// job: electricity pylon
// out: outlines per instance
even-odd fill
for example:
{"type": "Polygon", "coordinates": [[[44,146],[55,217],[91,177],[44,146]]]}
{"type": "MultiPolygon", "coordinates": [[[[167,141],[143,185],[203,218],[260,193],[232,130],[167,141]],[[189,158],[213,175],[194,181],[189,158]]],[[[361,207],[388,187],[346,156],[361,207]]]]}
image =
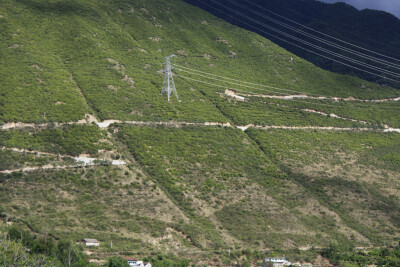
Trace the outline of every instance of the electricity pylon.
{"type": "Polygon", "coordinates": [[[166,59],[166,65],[164,71],[164,77],[163,86],[160,94],[167,93],[168,101],[170,100],[170,96],[172,91],[178,100],[179,100],[174,82],[172,72],[172,67],[170,62],[170,58],[175,57],[174,53],[173,55],[168,56],[164,59],[166,59]]]}

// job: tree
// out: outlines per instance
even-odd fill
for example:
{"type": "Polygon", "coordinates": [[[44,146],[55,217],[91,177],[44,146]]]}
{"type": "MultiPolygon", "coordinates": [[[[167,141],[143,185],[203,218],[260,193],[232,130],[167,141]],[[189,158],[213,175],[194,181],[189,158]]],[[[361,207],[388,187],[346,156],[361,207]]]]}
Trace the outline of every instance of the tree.
{"type": "Polygon", "coordinates": [[[86,260],[83,254],[82,249],[80,246],[75,245],[72,241],[68,240],[60,240],[57,246],[57,254],[58,258],[62,263],[65,266],[86,266],[86,260]]]}
{"type": "Polygon", "coordinates": [[[31,254],[26,251],[26,247],[24,247],[22,242],[19,238],[16,242],[7,234],[0,237],[0,265],[5,266],[56,266],[54,259],[48,257],[42,254],[31,254]]]}
{"type": "Polygon", "coordinates": [[[130,266],[127,261],[120,257],[116,256],[114,256],[109,259],[106,265],[106,266],[111,267],[128,267],[130,266]]]}
{"type": "Polygon", "coordinates": [[[18,265],[23,266],[28,264],[29,256],[25,251],[23,246],[21,242],[16,242],[11,240],[8,234],[5,234],[0,240],[0,262],[6,266],[14,266],[18,265]]]}
{"type": "Polygon", "coordinates": [[[339,258],[339,245],[337,241],[336,240],[332,240],[330,243],[328,250],[328,257],[331,261],[333,263],[337,263],[339,258]]]}

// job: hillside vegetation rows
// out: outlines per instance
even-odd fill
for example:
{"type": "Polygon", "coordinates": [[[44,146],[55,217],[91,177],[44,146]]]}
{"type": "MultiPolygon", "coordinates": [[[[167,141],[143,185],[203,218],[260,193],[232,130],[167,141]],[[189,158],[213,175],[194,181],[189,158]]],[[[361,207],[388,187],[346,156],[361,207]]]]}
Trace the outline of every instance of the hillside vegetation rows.
{"type": "MultiPolygon", "coordinates": [[[[398,245],[400,207],[398,178],[399,170],[399,133],[382,133],[384,125],[399,127],[399,102],[389,101],[380,103],[328,99],[292,101],[249,96],[243,102],[225,94],[225,88],[236,87],[251,94],[283,94],[235,85],[176,70],[174,76],[181,102],[161,96],[163,57],[174,53],[176,64],[225,76],[316,95],[378,99],[400,96],[399,90],[324,71],[255,34],[233,26],[181,1],[124,1],[4,0],[0,6],[1,61],[0,123],[20,122],[49,123],[45,126],[0,130],[0,171],[51,164],[70,165],[73,157],[85,154],[98,158],[123,160],[126,165],[82,167],[58,170],[0,173],[0,218],[40,237],[48,237],[59,245],[61,240],[79,241],[83,238],[97,238],[102,244],[84,258],[105,259],[115,254],[149,258],[153,262],[167,262],[219,264],[256,262],[266,256],[286,254],[294,260],[312,260],[334,241],[340,246],[343,260],[354,247],[398,245]],[[233,125],[329,126],[355,128],[349,132],[271,130],[250,129],[243,131],[235,127],[170,125],[162,126],[115,124],[103,130],[94,123],[60,125],[55,122],[76,122],[89,114],[100,120],[110,119],[146,121],[228,122],[233,125]],[[350,120],[310,112],[303,109],[332,113],[350,120]],[[218,87],[182,78],[182,76],[218,84],[218,87]],[[370,132],[362,132],[356,128],[369,128],[370,132]]],[[[0,231],[10,231],[12,226],[5,225],[0,231]]]]}
{"type": "Polygon", "coordinates": [[[102,243],[98,256],[104,251],[110,251],[109,242],[113,241],[113,251],[147,255],[159,252],[172,252],[183,257],[190,255],[199,256],[201,251],[211,257],[219,254],[226,260],[225,250],[248,248],[259,251],[269,248],[283,248],[315,246],[328,247],[332,239],[347,248],[396,242],[399,238],[398,225],[400,210],[396,176],[398,172],[397,151],[387,149],[398,144],[398,134],[364,133],[329,133],[317,131],[251,130],[244,132],[238,129],[216,127],[208,128],[139,127],[116,125],[109,130],[119,141],[113,139],[122,158],[130,163],[125,167],[95,167],[72,170],[54,171],[42,171],[1,175],[1,198],[2,208],[8,216],[22,219],[37,233],[49,232],[52,236],[77,240],[84,236],[97,237],[102,243]],[[360,140],[354,144],[355,136],[360,140]]]}
{"type": "MultiPolygon", "coordinates": [[[[398,96],[399,92],[393,89],[363,81],[357,78],[335,74],[319,69],[302,59],[291,54],[264,38],[231,25],[181,1],[77,1],[23,1],[5,0],[0,8],[1,46],[2,55],[1,68],[2,86],[0,120],[4,122],[20,121],[29,122],[54,121],[75,121],[84,117],[84,113],[91,113],[101,119],[146,120],[227,121],[209,97],[225,90],[175,77],[181,101],[169,103],[159,96],[163,78],[160,72],[165,56],[176,53],[179,57],[173,60],[179,64],[234,78],[312,94],[370,99],[374,99],[398,96]]],[[[389,115],[376,118],[382,123],[386,123],[389,115]]],[[[368,113],[372,109],[366,108],[357,112],[368,113]]],[[[242,88],[256,93],[260,92],[250,88],[242,88]]],[[[277,113],[284,117],[285,111],[277,113]]]]}

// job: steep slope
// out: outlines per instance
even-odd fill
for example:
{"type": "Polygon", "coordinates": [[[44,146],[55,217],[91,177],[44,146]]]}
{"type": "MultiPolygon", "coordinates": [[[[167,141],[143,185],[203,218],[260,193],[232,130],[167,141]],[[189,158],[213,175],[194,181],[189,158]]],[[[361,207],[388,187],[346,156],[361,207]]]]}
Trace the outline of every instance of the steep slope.
{"type": "Polygon", "coordinates": [[[214,105],[197,90],[187,90],[191,85],[183,80],[176,81],[182,103],[166,103],[158,94],[162,85],[162,76],[155,71],[161,70],[164,56],[174,53],[180,55],[176,62],[228,76],[304,92],[338,96],[352,96],[362,98],[381,98],[397,96],[398,92],[353,78],[334,74],[321,70],[257,35],[232,26],[182,2],[145,2],[117,1],[110,2],[84,1],[4,1],[1,9],[2,59],[3,95],[2,121],[69,121],[83,118],[84,113],[92,113],[102,119],[145,120],[163,120],[172,119],[196,121],[226,121],[214,105]]]}
{"type": "Polygon", "coordinates": [[[140,257],[162,253],[172,253],[199,262],[216,264],[242,261],[232,250],[254,251],[261,258],[268,249],[327,247],[332,239],[346,247],[391,244],[399,238],[398,223],[400,202],[396,179],[399,171],[398,133],[383,133],[400,126],[398,90],[322,70],[256,34],[231,25],[182,1],[95,1],[23,1],[5,0],[0,7],[1,47],[1,121],[5,123],[0,132],[0,215],[15,223],[23,223],[38,233],[78,241],[86,236],[101,240],[101,248],[90,251],[89,258],[103,259],[115,254],[134,255],[140,257]],[[178,54],[173,60],[175,79],[180,101],[161,96],[163,56],[178,54]],[[72,159],[78,156],[97,158],[97,165],[83,166],[72,159]],[[111,165],[111,160],[120,160],[127,164],[111,165]],[[21,172],[24,167],[44,168],[21,172]],[[301,131],[297,126],[316,127],[301,131]],[[292,128],[275,130],[267,126],[292,128]],[[350,167],[347,159],[358,163],[350,167]]]}

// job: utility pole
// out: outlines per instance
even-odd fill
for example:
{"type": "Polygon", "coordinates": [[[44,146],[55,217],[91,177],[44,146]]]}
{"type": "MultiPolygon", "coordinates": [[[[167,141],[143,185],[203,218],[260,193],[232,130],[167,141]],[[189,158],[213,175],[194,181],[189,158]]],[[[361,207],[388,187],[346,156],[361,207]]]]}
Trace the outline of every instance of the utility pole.
{"type": "Polygon", "coordinates": [[[172,67],[170,62],[170,58],[175,57],[174,53],[173,55],[168,56],[164,59],[166,59],[166,65],[164,71],[164,77],[163,86],[160,94],[167,93],[168,102],[169,100],[170,102],[170,96],[172,92],[174,93],[175,97],[179,100],[176,89],[173,79],[172,71],[172,67]]]}

